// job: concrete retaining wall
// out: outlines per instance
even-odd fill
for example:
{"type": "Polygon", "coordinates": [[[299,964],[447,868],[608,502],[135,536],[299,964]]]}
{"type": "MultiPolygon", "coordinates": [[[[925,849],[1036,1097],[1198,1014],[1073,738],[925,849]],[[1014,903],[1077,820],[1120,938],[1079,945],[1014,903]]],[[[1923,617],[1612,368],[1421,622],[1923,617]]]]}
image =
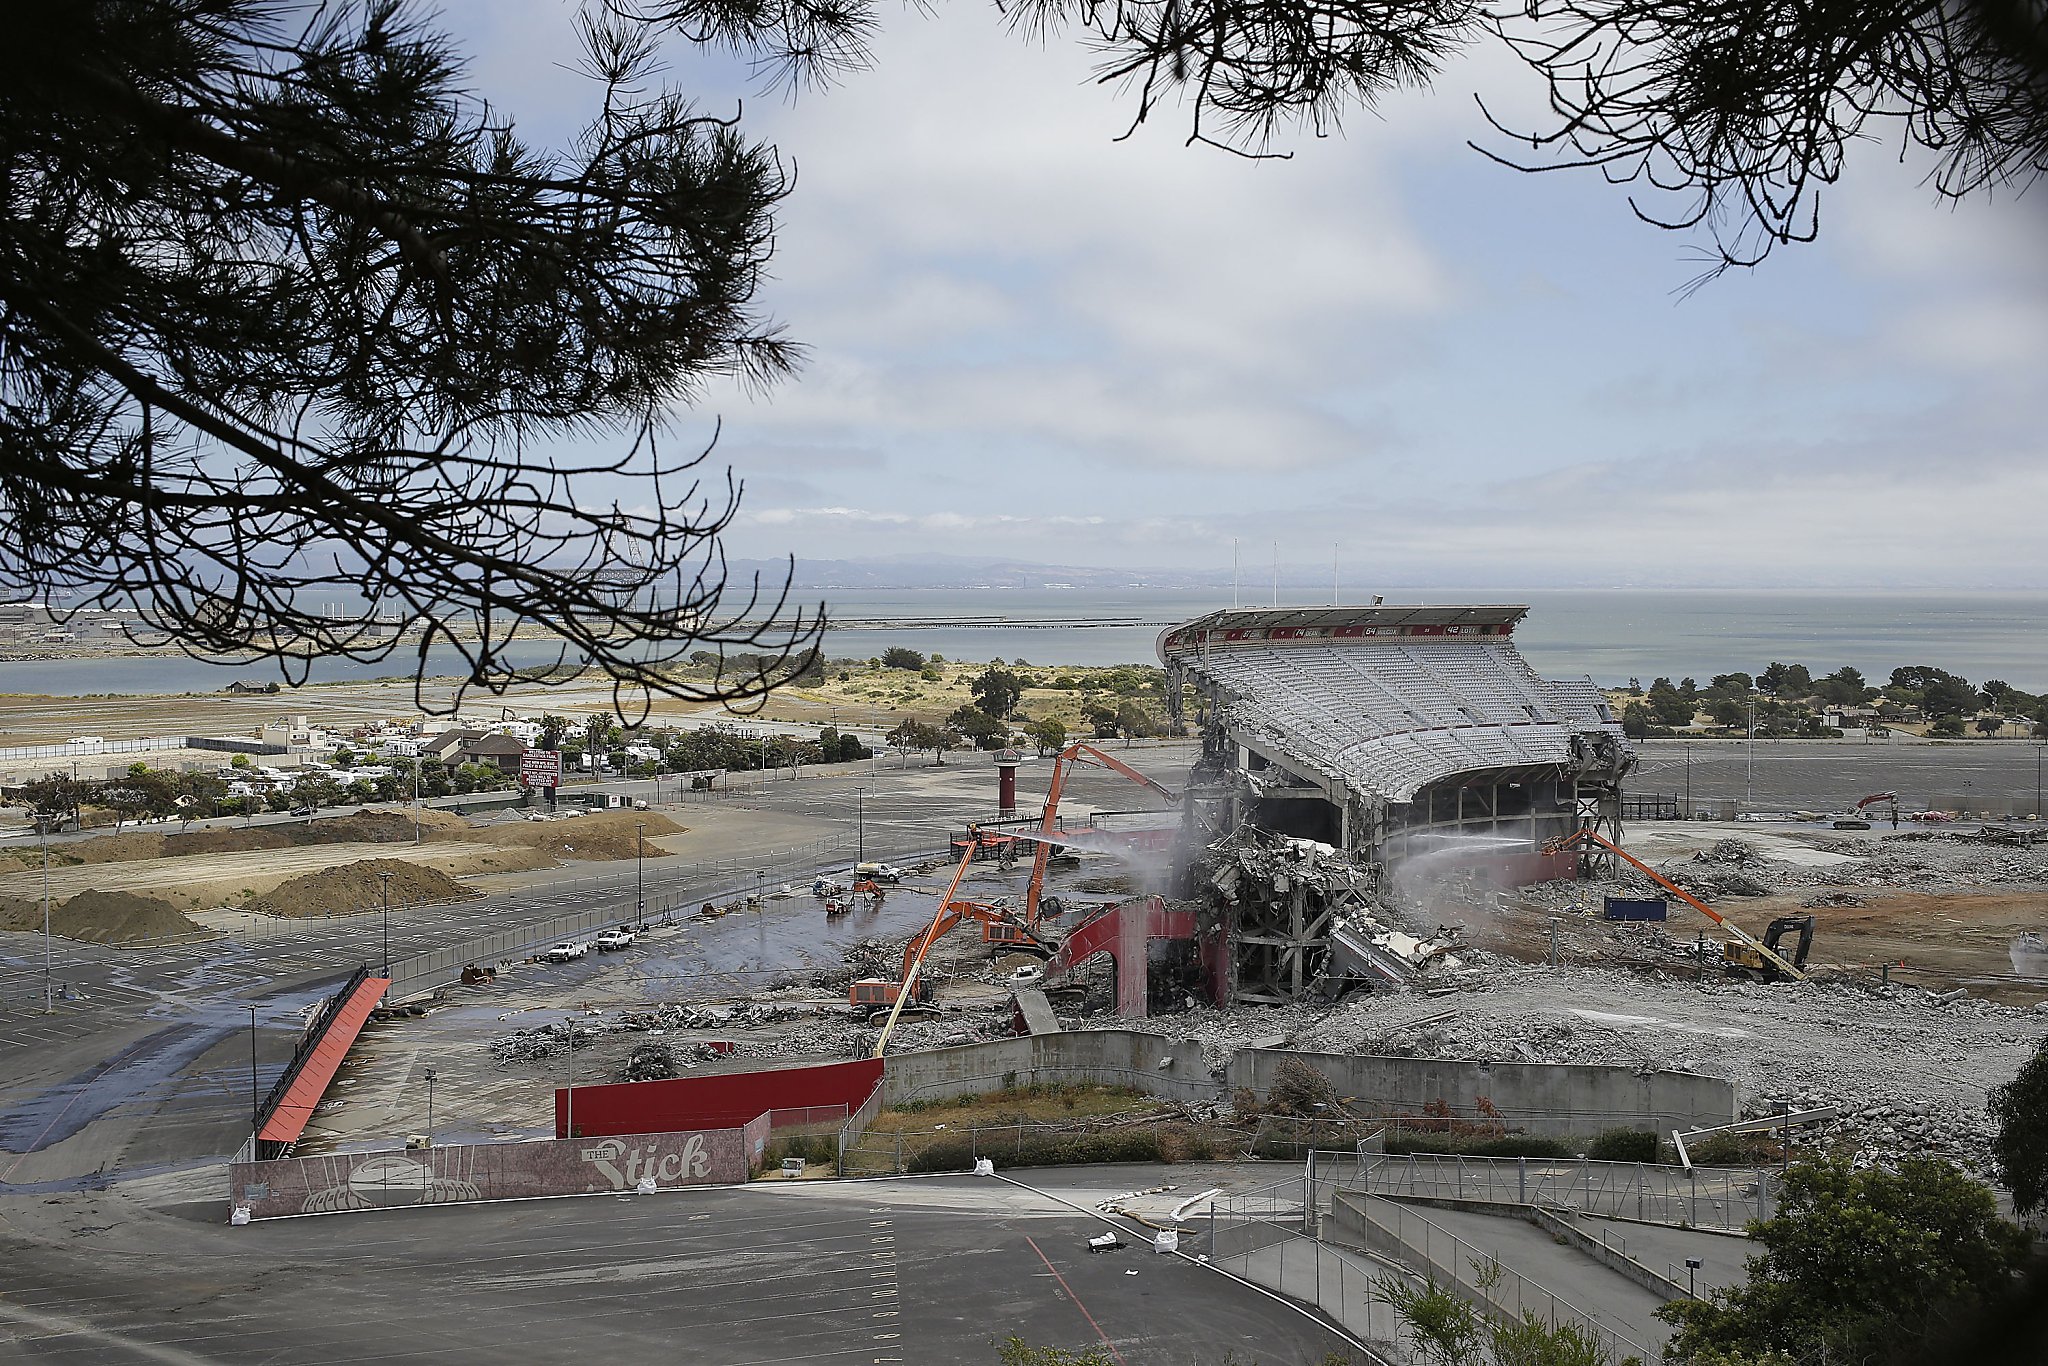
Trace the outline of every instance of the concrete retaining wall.
{"type": "Polygon", "coordinates": [[[1386,1056],[1243,1049],[1236,1053],[1227,1071],[1231,1088],[1248,1087],[1264,1098],[1279,1064],[1292,1058],[1322,1072],[1361,1111],[1386,1116],[1424,1116],[1433,1102],[1443,1102],[1458,1119],[1480,1118],[1482,1097],[1510,1124],[1531,1133],[1552,1136],[1591,1135],[1612,1127],[1648,1128],[1660,1132],[1732,1122],[1736,1114],[1735,1085],[1726,1080],[1676,1072],[1639,1073],[1624,1067],[1526,1063],[1476,1063],[1386,1056]]]}
{"type": "Polygon", "coordinates": [[[1205,1067],[1199,1044],[1124,1030],[1099,1030],[1026,1037],[895,1055],[886,1059],[882,1103],[888,1105],[991,1091],[1007,1085],[1056,1084],[1097,1084],[1133,1086],[1160,1097],[1186,1101],[1215,1100],[1224,1093],[1205,1067]]]}

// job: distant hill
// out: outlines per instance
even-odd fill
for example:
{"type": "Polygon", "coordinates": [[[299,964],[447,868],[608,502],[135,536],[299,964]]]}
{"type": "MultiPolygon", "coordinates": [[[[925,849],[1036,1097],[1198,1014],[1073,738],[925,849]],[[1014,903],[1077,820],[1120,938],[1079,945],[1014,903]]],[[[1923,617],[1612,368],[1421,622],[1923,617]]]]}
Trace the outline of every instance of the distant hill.
{"type": "MultiPolygon", "coordinates": [[[[837,589],[969,589],[979,587],[1032,588],[1060,585],[1091,589],[1125,588],[1134,584],[1163,588],[1196,588],[1229,585],[1229,574],[1206,570],[1110,568],[1043,564],[1011,560],[985,560],[953,556],[906,556],[832,560],[798,560],[796,567],[796,588],[804,592],[837,589]]],[[[731,560],[732,577],[739,580],[758,573],[764,584],[780,582],[788,566],[783,561],[731,560]]]]}

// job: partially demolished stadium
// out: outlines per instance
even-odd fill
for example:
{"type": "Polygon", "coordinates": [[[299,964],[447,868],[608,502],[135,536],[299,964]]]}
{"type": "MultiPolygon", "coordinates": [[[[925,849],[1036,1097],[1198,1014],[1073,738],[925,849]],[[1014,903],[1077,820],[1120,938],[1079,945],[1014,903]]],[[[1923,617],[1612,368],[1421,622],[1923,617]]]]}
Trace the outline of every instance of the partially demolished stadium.
{"type": "Polygon", "coordinates": [[[1573,874],[1577,854],[1544,852],[1546,844],[1588,826],[1620,842],[1621,783],[1636,757],[1592,680],[1545,680],[1516,652],[1511,634],[1528,609],[1518,606],[1386,606],[1219,611],[1163,633],[1157,646],[1174,706],[1191,694],[1196,714],[1171,719],[1197,727],[1203,747],[1184,794],[1179,897],[1204,903],[1202,960],[1218,1002],[1277,1003],[1375,981],[1394,982],[1453,959],[1454,937],[1432,932],[1404,874],[1427,868],[1430,880],[1513,886],[1573,874]]]}

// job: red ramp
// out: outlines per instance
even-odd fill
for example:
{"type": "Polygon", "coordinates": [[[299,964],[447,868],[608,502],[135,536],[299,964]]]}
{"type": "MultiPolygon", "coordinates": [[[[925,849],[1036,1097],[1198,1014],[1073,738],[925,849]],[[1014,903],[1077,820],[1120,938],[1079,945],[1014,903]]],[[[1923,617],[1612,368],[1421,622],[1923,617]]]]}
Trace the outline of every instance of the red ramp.
{"type": "Polygon", "coordinates": [[[390,986],[390,978],[368,977],[358,983],[345,1001],[338,1007],[257,1134],[260,1141],[284,1144],[298,1140],[326,1089],[369,1016],[390,986]]]}

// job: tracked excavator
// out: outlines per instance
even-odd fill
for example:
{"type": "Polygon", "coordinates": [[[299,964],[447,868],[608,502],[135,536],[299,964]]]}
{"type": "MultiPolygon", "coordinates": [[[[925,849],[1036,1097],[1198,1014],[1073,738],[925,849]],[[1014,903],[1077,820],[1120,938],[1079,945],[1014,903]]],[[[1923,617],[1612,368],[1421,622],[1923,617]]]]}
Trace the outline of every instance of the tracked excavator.
{"type": "Polygon", "coordinates": [[[1866,796],[1857,801],[1849,818],[1833,821],[1833,829],[1870,829],[1870,823],[1865,809],[1879,803],[1889,803],[1889,815],[1892,826],[1896,828],[1899,822],[1898,793],[1894,791],[1887,791],[1866,796]]]}
{"type": "Polygon", "coordinates": [[[931,986],[921,973],[929,950],[942,938],[968,919],[981,923],[984,943],[1049,958],[1053,947],[1020,921],[1013,910],[955,898],[958,887],[975,854],[971,848],[963,857],[930,925],[909,941],[904,950],[899,979],[863,979],[850,984],[849,1005],[870,1024],[887,1017],[873,1056],[881,1057],[891,1032],[901,1018],[930,1018],[934,1013],[931,986]]]}
{"type": "Polygon", "coordinates": [[[1723,943],[1724,967],[1756,971],[1768,982],[1784,978],[1797,981],[1807,980],[1803,968],[1811,948],[1814,931],[1814,916],[1788,916],[1775,919],[1760,941],[1618,845],[1590,829],[1583,829],[1543,846],[1546,853],[1563,852],[1583,843],[1594,843],[1619,857],[1733,936],[1735,941],[1723,943]],[[1790,960],[1779,953],[1778,946],[1785,935],[1797,931],[1800,937],[1790,960]]]}

